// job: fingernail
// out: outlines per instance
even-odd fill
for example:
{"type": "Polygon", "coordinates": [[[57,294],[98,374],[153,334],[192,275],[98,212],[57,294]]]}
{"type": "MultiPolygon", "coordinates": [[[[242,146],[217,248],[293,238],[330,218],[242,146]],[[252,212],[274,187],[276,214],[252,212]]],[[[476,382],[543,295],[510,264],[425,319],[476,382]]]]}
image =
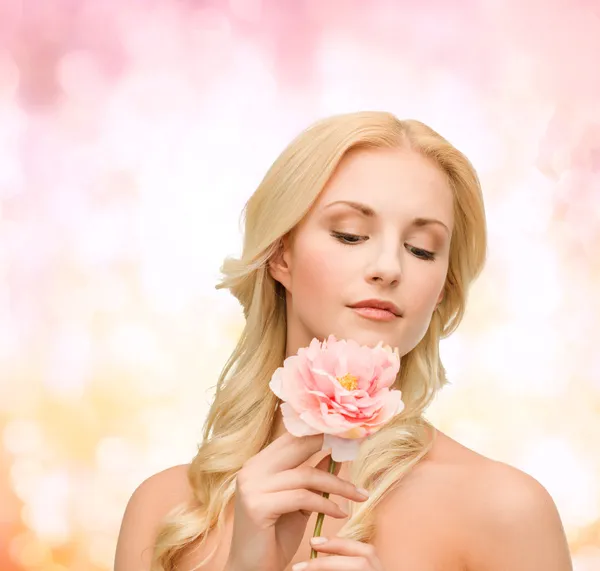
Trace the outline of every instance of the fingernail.
{"type": "Polygon", "coordinates": [[[367,498],[370,497],[370,492],[364,488],[357,488],[356,491],[361,495],[367,498]]]}
{"type": "Polygon", "coordinates": [[[302,562],[294,565],[292,568],[293,571],[300,571],[307,568],[308,567],[308,563],[306,562],[302,562]]]}
{"type": "Polygon", "coordinates": [[[310,541],[311,541],[312,544],[316,545],[320,545],[325,543],[329,540],[325,537],[320,536],[316,537],[312,537],[310,541]]]}

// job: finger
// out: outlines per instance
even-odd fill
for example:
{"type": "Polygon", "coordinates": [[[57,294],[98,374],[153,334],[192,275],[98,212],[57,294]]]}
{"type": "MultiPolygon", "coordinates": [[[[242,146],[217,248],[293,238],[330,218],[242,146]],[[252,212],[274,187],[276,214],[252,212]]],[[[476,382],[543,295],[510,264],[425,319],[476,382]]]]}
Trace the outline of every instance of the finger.
{"type": "Polygon", "coordinates": [[[295,468],[307,460],[317,452],[322,449],[324,436],[323,434],[296,437],[286,432],[250,459],[245,466],[254,472],[269,474],[289,469],[295,468]]]}
{"type": "MultiPolygon", "coordinates": [[[[329,451],[314,467],[318,470],[329,473],[330,471],[331,452],[329,451]]],[[[333,474],[337,476],[340,473],[341,463],[336,463],[333,474]]],[[[310,489],[316,493],[322,493],[315,489],[310,489]]],[[[308,464],[311,465],[311,463],[308,464]]]]}
{"type": "Polygon", "coordinates": [[[375,548],[370,544],[350,539],[337,537],[325,538],[327,541],[323,543],[319,543],[317,538],[311,538],[311,545],[317,552],[324,553],[333,554],[351,557],[362,557],[373,564],[376,560],[375,548]]]}
{"type": "Polygon", "coordinates": [[[307,466],[303,466],[298,468],[278,473],[272,476],[268,483],[268,489],[263,490],[267,492],[275,492],[285,490],[299,489],[302,488],[317,493],[321,493],[335,494],[353,501],[358,501],[363,502],[369,497],[360,493],[356,486],[352,483],[337,476],[321,470],[307,466]]]}
{"type": "MultiPolygon", "coordinates": [[[[325,472],[329,472],[330,457],[330,453],[329,453],[324,457],[314,466],[317,470],[325,472]]],[[[309,488],[311,492],[312,491],[316,493],[322,493],[317,489],[313,488],[309,488]]],[[[337,469],[338,474],[339,473],[339,469],[337,469]]]]}
{"type": "Polygon", "coordinates": [[[309,561],[296,564],[292,567],[292,571],[381,571],[379,567],[371,567],[368,562],[361,557],[352,557],[332,555],[327,557],[316,558],[309,561]]]}
{"type": "Polygon", "coordinates": [[[341,507],[331,500],[322,496],[303,489],[297,489],[265,494],[261,499],[261,505],[259,509],[263,510],[267,517],[279,517],[282,515],[299,511],[306,513],[318,512],[338,519],[347,517],[348,515],[341,507]]]}
{"type": "MultiPolygon", "coordinates": [[[[331,453],[329,452],[326,456],[319,461],[315,467],[322,470],[329,472],[329,468],[331,459],[331,453]]],[[[340,472],[342,464],[341,462],[336,462],[334,468],[333,474],[337,476],[340,472]]]]}

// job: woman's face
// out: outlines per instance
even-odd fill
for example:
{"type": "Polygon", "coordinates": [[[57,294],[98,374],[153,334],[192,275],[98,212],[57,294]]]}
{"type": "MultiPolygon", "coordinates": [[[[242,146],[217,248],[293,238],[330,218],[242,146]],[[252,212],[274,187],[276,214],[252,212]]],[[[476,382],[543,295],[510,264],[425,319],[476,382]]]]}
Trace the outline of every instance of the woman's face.
{"type": "Polygon", "coordinates": [[[436,306],[441,300],[448,267],[450,242],[453,225],[453,195],[444,173],[429,160],[412,151],[397,149],[357,149],[346,154],[311,210],[284,241],[283,255],[271,263],[270,274],[286,288],[288,329],[286,355],[294,354],[316,337],[322,340],[333,334],[339,339],[352,339],[372,347],[380,341],[398,348],[402,356],[415,347],[425,334],[436,306]],[[351,308],[355,303],[372,299],[393,302],[401,315],[351,308]]]}

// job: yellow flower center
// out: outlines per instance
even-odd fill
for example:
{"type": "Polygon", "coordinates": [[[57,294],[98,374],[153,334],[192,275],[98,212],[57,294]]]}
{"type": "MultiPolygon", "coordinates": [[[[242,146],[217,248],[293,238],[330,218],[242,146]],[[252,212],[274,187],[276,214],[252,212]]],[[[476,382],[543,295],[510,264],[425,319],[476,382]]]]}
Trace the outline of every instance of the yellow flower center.
{"type": "Polygon", "coordinates": [[[341,386],[348,390],[356,390],[358,386],[358,378],[348,373],[342,377],[337,378],[341,386]]]}

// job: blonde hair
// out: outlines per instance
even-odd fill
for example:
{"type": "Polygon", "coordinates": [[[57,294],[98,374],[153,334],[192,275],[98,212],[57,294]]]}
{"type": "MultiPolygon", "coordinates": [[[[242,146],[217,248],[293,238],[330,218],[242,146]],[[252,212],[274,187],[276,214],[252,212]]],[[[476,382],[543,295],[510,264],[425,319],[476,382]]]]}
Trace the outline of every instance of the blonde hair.
{"type": "MultiPolygon", "coordinates": [[[[428,451],[431,445],[423,412],[447,379],[439,354],[439,341],[454,331],[463,318],[469,286],[484,267],[487,244],[485,214],[479,179],[469,160],[438,133],[417,120],[400,120],[387,112],[359,112],[325,118],[298,135],[276,160],[246,205],[243,252],[240,259],[227,258],[221,268],[224,278],[217,288],[228,288],[242,305],[246,323],[237,345],[223,368],[216,386],[216,395],[204,425],[203,439],[187,473],[195,501],[174,510],[163,524],[154,547],[152,571],[173,571],[181,555],[203,545],[211,528],[223,529],[225,508],[233,497],[236,475],[245,462],[270,443],[279,400],[267,387],[272,375],[285,359],[286,329],[286,303],[283,287],[271,277],[267,266],[280,247],[282,238],[296,226],[310,209],[346,152],[358,148],[407,148],[426,156],[444,171],[454,195],[455,220],[443,300],[434,313],[427,332],[417,346],[402,358],[402,365],[395,386],[402,390],[405,409],[384,428],[363,443],[352,469],[352,482],[371,491],[368,502],[352,506],[350,517],[340,532],[341,536],[368,542],[374,536],[373,517],[375,506],[428,451]]],[[[199,569],[215,554],[213,550],[195,569],[199,569]]]]}

